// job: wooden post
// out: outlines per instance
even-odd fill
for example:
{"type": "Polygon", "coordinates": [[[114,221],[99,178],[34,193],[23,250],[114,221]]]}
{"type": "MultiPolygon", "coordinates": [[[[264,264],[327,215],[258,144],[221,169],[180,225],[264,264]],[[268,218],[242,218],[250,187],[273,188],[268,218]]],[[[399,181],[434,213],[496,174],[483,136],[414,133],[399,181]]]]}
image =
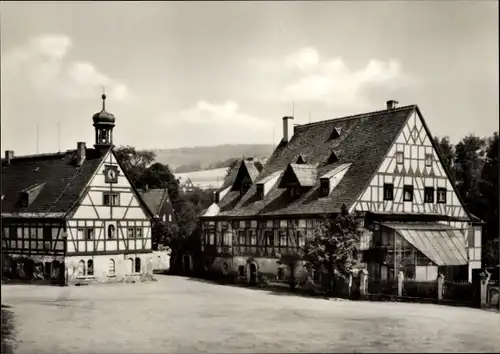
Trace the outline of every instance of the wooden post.
{"type": "Polygon", "coordinates": [[[487,299],[487,291],[488,285],[491,275],[492,274],[485,270],[484,272],[480,273],[480,308],[484,308],[488,306],[487,299]]]}
{"type": "Polygon", "coordinates": [[[403,292],[404,275],[403,271],[400,271],[398,274],[397,279],[398,289],[397,287],[398,293],[396,294],[400,297],[402,296],[403,292]]]}
{"type": "Polygon", "coordinates": [[[443,290],[444,282],[445,278],[443,274],[439,274],[437,280],[437,298],[440,302],[443,298],[443,290]]]}
{"type": "Polygon", "coordinates": [[[365,269],[363,269],[360,273],[360,298],[362,299],[366,298],[368,291],[368,271],[365,269]]]}

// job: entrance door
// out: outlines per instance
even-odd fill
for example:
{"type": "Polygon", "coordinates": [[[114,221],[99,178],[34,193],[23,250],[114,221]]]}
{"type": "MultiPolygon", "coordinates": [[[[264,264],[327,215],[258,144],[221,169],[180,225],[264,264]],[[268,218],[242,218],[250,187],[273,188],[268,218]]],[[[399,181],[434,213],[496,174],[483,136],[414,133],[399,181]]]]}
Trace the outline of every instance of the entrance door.
{"type": "Polygon", "coordinates": [[[257,283],[257,269],[255,263],[250,263],[249,268],[249,283],[252,285],[256,285],[257,283]]]}

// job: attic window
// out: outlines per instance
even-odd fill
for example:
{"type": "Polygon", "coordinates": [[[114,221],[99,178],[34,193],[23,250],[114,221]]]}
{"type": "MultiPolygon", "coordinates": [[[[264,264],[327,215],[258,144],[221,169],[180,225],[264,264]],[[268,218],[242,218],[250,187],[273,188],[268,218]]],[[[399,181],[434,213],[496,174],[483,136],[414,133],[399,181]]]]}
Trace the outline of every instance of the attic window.
{"type": "Polygon", "coordinates": [[[329,179],[323,178],[321,179],[320,180],[320,194],[322,197],[327,196],[329,195],[330,189],[330,183],[329,179]]]}
{"type": "Polygon", "coordinates": [[[245,177],[242,182],[240,191],[242,196],[243,195],[251,188],[252,182],[248,176],[245,176],[245,177]]]}
{"type": "Polygon", "coordinates": [[[39,171],[39,167],[36,167],[34,170],[34,172],[38,172],[39,171]]]}
{"type": "Polygon", "coordinates": [[[306,163],[305,158],[301,155],[299,155],[296,161],[296,164],[304,164],[306,163]]]}
{"type": "Polygon", "coordinates": [[[257,191],[257,196],[259,199],[263,199],[264,197],[264,185],[262,184],[258,184],[256,185],[257,191]]]}
{"type": "Polygon", "coordinates": [[[336,151],[332,151],[327,161],[327,164],[331,164],[339,161],[339,157],[338,156],[335,152],[336,151]]]}
{"type": "Polygon", "coordinates": [[[330,137],[330,139],[335,139],[340,137],[341,129],[340,127],[334,127],[332,133],[330,137]]]}
{"type": "Polygon", "coordinates": [[[293,186],[288,188],[288,193],[289,197],[293,198],[298,197],[300,196],[302,191],[300,186],[293,186]]]}

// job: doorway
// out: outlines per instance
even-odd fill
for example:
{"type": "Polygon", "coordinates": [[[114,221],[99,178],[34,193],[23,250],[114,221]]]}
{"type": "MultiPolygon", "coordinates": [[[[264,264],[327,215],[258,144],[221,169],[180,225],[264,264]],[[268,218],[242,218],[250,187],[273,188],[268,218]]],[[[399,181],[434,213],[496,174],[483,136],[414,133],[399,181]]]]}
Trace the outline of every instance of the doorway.
{"type": "Polygon", "coordinates": [[[249,284],[252,285],[256,285],[257,283],[257,267],[255,263],[250,263],[248,267],[249,267],[248,278],[249,276],[249,284]]]}

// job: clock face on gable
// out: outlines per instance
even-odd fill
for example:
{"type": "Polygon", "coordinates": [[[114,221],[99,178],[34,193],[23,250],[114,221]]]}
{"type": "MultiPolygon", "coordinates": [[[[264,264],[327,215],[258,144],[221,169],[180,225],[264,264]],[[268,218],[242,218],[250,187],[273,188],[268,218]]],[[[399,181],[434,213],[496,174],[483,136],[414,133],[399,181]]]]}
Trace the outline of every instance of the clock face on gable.
{"type": "Polygon", "coordinates": [[[106,183],[117,183],[118,173],[119,172],[117,168],[117,166],[106,166],[104,170],[105,180],[106,183]]]}

